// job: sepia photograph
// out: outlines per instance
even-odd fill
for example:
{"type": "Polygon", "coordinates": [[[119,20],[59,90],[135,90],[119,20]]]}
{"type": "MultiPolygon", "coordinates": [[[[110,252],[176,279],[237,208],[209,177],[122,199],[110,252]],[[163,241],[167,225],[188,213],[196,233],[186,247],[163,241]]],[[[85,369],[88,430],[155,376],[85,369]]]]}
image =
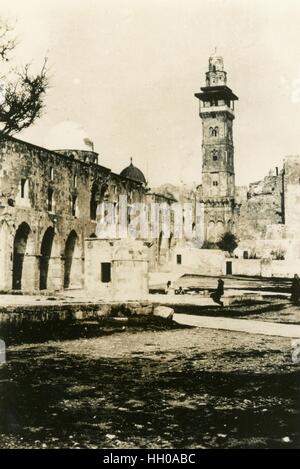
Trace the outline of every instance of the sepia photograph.
{"type": "Polygon", "coordinates": [[[0,450],[94,449],[101,464],[200,464],[200,450],[233,449],[300,449],[300,43],[299,39],[300,1],[292,0],[1,0],[0,17],[0,450]]]}

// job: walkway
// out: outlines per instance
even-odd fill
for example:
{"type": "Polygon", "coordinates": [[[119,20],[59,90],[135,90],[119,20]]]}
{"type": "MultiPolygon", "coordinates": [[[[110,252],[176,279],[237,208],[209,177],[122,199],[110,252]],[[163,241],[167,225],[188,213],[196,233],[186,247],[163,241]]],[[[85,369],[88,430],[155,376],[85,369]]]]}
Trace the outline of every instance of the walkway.
{"type": "Polygon", "coordinates": [[[218,329],[259,334],[274,336],[296,338],[300,338],[300,325],[284,324],[246,319],[234,319],[223,317],[198,316],[183,314],[176,314],[173,315],[173,320],[180,324],[203,328],[218,329]]]}

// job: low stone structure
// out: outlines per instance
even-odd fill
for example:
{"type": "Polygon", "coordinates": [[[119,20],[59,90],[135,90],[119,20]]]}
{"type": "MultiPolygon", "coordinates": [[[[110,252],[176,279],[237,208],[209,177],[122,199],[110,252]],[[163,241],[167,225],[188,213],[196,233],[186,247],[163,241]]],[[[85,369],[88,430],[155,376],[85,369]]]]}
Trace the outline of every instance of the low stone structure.
{"type": "Polygon", "coordinates": [[[103,298],[120,299],[125,300],[146,298],[149,291],[149,247],[143,241],[133,240],[104,240],[94,238],[85,240],[86,249],[85,268],[85,286],[86,290],[103,298]]]}

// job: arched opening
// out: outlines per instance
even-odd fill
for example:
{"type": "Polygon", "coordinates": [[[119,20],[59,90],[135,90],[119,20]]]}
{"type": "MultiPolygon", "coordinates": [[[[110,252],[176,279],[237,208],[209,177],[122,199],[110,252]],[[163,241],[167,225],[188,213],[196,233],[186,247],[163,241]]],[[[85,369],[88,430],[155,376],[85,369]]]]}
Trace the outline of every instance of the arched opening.
{"type": "Polygon", "coordinates": [[[76,273],[76,269],[74,269],[74,256],[77,240],[78,242],[78,237],[74,229],[69,235],[66,241],[64,255],[64,288],[69,288],[74,282],[75,277],[76,273]]]}
{"type": "Polygon", "coordinates": [[[216,242],[219,242],[221,239],[224,233],[224,222],[220,220],[218,220],[216,226],[216,234],[215,238],[216,242]]]}
{"type": "Polygon", "coordinates": [[[13,249],[13,267],[12,290],[22,290],[22,276],[23,272],[24,258],[26,251],[27,244],[28,238],[30,232],[30,228],[28,224],[24,222],[18,228],[15,235],[13,249]]]}
{"type": "Polygon", "coordinates": [[[211,153],[212,157],[214,161],[218,160],[218,152],[215,148],[211,153]]]}
{"type": "Polygon", "coordinates": [[[96,234],[93,232],[93,233],[89,235],[89,238],[97,238],[96,234]]]}
{"type": "Polygon", "coordinates": [[[103,184],[101,185],[100,183],[94,182],[91,190],[90,205],[90,219],[92,220],[96,220],[97,214],[97,210],[98,206],[105,198],[106,193],[107,189],[107,184],[103,184]]]}
{"type": "Polygon", "coordinates": [[[40,268],[40,280],[39,287],[41,291],[47,289],[48,279],[49,263],[51,256],[52,249],[54,236],[54,231],[53,227],[49,227],[46,231],[43,237],[41,245],[40,268]]]}
{"type": "Polygon", "coordinates": [[[211,220],[212,221],[209,221],[207,228],[207,241],[210,242],[215,242],[215,222],[211,220]]]}

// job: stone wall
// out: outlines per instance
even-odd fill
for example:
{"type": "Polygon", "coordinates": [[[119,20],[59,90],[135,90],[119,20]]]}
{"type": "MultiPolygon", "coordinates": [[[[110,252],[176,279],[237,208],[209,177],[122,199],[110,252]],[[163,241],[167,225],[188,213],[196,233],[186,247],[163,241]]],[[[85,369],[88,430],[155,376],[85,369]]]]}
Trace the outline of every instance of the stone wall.
{"type": "Polygon", "coordinates": [[[237,207],[235,221],[235,231],[238,238],[242,240],[249,239],[263,239],[266,235],[267,225],[278,224],[283,223],[282,203],[282,174],[266,176],[262,181],[250,184],[247,193],[242,189],[238,192],[239,196],[237,199],[238,206],[237,207]]]}
{"type": "Polygon", "coordinates": [[[115,240],[87,239],[85,243],[86,247],[85,270],[85,286],[87,291],[102,298],[121,299],[121,300],[138,299],[146,298],[149,291],[149,249],[144,242],[136,240],[115,240]]]}
{"type": "Polygon", "coordinates": [[[285,222],[291,235],[295,235],[299,237],[300,223],[300,156],[290,156],[285,158],[284,163],[284,180],[285,202],[285,222]]]}
{"type": "Polygon", "coordinates": [[[113,173],[107,168],[90,162],[92,152],[86,152],[89,160],[85,162],[83,152],[77,157],[50,151],[7,136],[0,141],[0,259],[1,263],[0,290],[5,291],[13,289],[31,291],[40,289],[57,290],[64,288],[75,288],[83,286],[84,270],[84,238],[94,235],[96,227],[96,207],[103,200],[117,201],[120,195],[128,195],[129,202],[140,202],[144,200],[145,192],[143,185],[113,173]]]}
{"type": "Polygon", "coordinates": [[[217,276],[225,274],[225,255],[223,251],[212,249],[199,249],[188,245],[184,246],[177,246],[174,250],[173,262],[172,267],[172,271],[179,270],[186,274],[191,273],[200,275],[217,276]],[[180,255],[180,265],[178,262],[180,255]]]}
{"type": "Polygon", "coordinates": [[[232,265],[232,275],[256,276],[269,277],[277,277],[292,278],[296,272],[300,275],[300,259],[290,260],[276,260],[269,258],[265,258],[261,259],[231,259],[232,265]]]}

